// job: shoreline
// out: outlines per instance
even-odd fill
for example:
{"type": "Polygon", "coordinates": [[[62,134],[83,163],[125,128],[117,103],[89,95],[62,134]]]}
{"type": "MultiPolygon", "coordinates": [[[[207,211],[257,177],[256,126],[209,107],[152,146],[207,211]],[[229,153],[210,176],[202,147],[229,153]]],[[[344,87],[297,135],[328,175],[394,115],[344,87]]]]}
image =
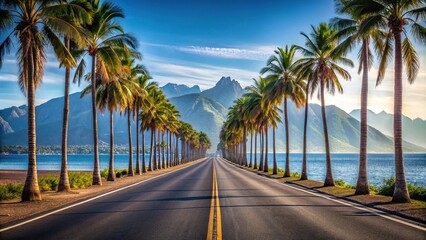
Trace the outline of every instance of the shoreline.
{"type": "MultiPolygon", "coordinates": [[[[27,170],[0,170],[0,184],[15,183],[24,183],[26,178],[27,172],[27,170]]],[[[37,170],[37,174],[38,178],[46,176],[59,176],[60,174],[60,170],[37,170]]],[[[93,172],[91,171],[67,171],[70,172],[93,172]]]]}

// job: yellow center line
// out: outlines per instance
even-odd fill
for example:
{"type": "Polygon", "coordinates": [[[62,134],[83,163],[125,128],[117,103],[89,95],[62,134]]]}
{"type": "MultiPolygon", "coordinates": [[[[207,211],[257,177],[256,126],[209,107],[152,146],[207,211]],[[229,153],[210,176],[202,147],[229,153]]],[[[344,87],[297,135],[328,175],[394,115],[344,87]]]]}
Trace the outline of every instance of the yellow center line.
{"type": "Polygon", "coordinates": [[[213,169],[212,184],[212,196],[210,208],[210,212],[208,228],[207,240],[221,240],[222,238],[222,231],[221,216],[219,199],[218,188],[216,172],[214,163],[212,162],[213,169]]]}

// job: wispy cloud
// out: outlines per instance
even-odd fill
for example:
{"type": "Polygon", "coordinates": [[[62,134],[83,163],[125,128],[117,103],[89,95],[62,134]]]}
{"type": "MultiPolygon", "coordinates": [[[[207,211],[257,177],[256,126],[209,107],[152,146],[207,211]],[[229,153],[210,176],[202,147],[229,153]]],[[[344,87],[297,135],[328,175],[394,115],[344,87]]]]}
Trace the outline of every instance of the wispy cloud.
{"type": "Polygon", "coordinates": [[[173,64],[155,60],[149,62],[149,66],[153,74],[155,80],[161,84],[165,84],[169,82],[174,83],[183,83],[189,85],[198,85],[202,88],[205,89],[212,87],[223,76],[230,76],[240,82],[243,87],[251,84],[251,78],[258,76],[258,72],[234,68],[221,67],[201,64],[189,65],[173,64]]]}
{"type": "Polygon", "coordinates": [[[255,46],[251,48],[229,48],[219,47],[197,46],[183,46],[169,45],[153,43],[149,43],[143,42],[142,45],[163,48],[187,53],[207,56],[220,58],[237,59],[254,60],[265,61],[267,57],[273,54],[274,46],[255,46]]]}

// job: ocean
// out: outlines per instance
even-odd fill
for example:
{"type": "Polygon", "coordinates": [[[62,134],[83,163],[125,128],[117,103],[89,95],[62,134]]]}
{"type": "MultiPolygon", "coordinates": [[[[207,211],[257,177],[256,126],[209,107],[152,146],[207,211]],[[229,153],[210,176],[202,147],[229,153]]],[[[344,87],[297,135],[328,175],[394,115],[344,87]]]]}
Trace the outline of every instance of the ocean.
{"type": "MultiPolygon", "coordinates": [[[[394,159],[393,154],[368,154],[368,163],[367,163],[369,183],[377,186],[382,184],[384,178],[388,178],[394,175],[394,159]]],[[[358,169],[359,154],[332,154],[332,162],[333,174],[335,179],[341,179],[350,184],[356,184],[358,169]]],[[[404,154],[404,160],[407,182],[422,186],[426,186],[426,154],[404,154]]],[[[308,154],[308,177],[313,180],[323,181],[325,177],[325,158],[324,154],[308,154]]],[[[0,170],[27,170],[27,155],[0,155],[0,170]]],[[[93,155],[68,155],[69,166],[69,170],[78,171],[91,171],[93,168],[93,155]]],[[[61,155],[37,155],[37,164],[38,170],[60,170],[61,160],[61,155]]],[[[290,155],[290,167],[291,171],[300,173],[302,164],[302,154],[296,153],[290,155]]],[[[115,155],[115,168],[127,168],[128,162],[128,154],[115,155]]],[[[103,170],[108,167],[109,155],[100,155],[100,166],[103,170]]],[[[277,155],[278,168],[285,168],[285,154],[281,153],[277,155]]],[[[268,154],[269,166],[272,167],[272,154],[268,154]]],[[[150,155],[146,155],[147,162],[150,155]]],[[[137,158],[134,155],[133,160],[137,158]]]]}

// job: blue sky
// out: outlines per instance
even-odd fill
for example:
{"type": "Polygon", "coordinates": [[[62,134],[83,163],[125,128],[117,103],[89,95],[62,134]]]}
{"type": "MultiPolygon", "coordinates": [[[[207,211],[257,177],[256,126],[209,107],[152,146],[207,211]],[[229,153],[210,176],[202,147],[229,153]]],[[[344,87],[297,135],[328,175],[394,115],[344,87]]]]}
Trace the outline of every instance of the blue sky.
{"type": "MultiPolygon", "coordinates": [[[[196,0],[132,1],[114,1],[124,9],[127,18],[120,20],[125,30],[134,34],[139,41],[139,49],[144,57],[142,62],[161,86],[169,82],[190,85],[198,85],[203,89],[211,88],[223,76],[230,76],[238,81],[244,86],[250,85],[271,54],[276,47],[294,44],[303,45],[305,41],[300,32],[310,32],[310,26],[329,21],[335,14],[333,1],[329,0],[302,1],[298,0],[261,1],[211,0],[196,0]]],[[[426,120],[426,111],[421,107],[426,101],[426,67],[426,47],[417,45],[417,50],[420,56],[422,65],[416,82],[412,85],[404,83],[404,114],[413,118],[420,117],[426,120]]],[[[17,67],[15,58],[13,53],[5,57],[5,63],[0,71],[0,109],[14,105],[20,105],[26,102],[25,98],[19,90],[16,79],[17,67]]],[[[376,112],[384,110],[392,113],[393,70],[390,64],[384,83],[376,88],[374,82],[376,74],[375,66],[370,73],[370,87],[369,108],[376,112]]],[[[37,91],[37,104],[42,103],[52,98],[63,96],[63,70],[58,68],[58,64],[53,55],[49,56],[43,84],[37,91]]],[[[355,69],[348,68],[352,76],[352,82],[343,83],[344,95],[326,96],[326,103],[335,105],[347,111],[359,108],[360,78],[355,69]]],[[[70,92],[80,91],[87,83],[83,83],[80,87],[73,85],[70,92]]],[[[348,54],[356,63],[357,52],[348,54]]]]}

